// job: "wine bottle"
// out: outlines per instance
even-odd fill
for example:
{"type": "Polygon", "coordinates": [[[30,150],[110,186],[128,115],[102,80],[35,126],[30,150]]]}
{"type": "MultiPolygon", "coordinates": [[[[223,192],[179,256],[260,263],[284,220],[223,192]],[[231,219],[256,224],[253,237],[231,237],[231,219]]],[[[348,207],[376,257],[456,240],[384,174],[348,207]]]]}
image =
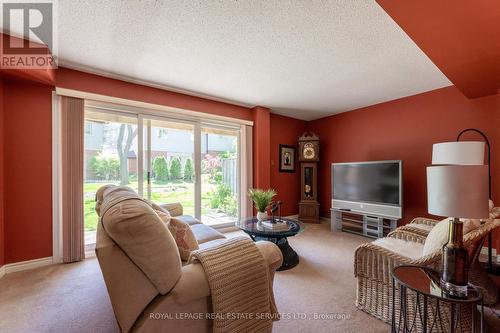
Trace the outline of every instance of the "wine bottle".
{"type": "Polygon", "coordinates": [[[442,247],[442,266],[441,285],[444,292],[453,297],[463,298],[467,296],[468,272],[467,266],[468,254],[463,245],[463,223],[457,218],[449,221],[449,235],[448,242],[442,247]]]}

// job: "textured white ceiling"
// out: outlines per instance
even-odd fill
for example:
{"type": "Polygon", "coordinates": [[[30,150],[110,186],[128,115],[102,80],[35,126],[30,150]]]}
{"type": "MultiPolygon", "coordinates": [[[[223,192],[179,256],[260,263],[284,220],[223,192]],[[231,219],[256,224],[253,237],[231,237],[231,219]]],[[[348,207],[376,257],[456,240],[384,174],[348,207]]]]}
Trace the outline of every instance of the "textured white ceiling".
{"type": "Polygon", "coordinates": [[[273,112],[307,120],[314,119],[450,85],[449,81],[411,40],[374,1],[360,0],[300,1],[228,1],[120,1],[116,0],[92,1],[65,0],[58,2],[58,28],[60,65],[91,71],[181,90],[194,94],[222,99],[249,106],[260,105],[272,108],[273,112]]]}

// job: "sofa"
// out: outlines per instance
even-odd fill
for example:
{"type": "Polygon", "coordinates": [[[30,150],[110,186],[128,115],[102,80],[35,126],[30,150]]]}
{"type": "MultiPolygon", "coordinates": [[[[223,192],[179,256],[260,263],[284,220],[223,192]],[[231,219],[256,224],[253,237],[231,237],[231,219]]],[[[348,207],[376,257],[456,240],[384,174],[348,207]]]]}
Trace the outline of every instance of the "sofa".
{"type": "MultiPolygon", "coordinates": [[[[96,254],[108,292],[116,319],[121,332],[212,332],[213,322],[209,316],[199,317],[199,315],[212,312],[211,294],[205,271],[199,262],[182,262],[175,241],[154,210],[132,190],[126,187],[116,187],[106,186],[98,190],[96,197],[96,210],[100,218],[97,231],[96,254]]],[[[159,205],[172,215],[188,223],[202,249],[217,245],[228,240],[223,234],[189,216],[183,215],[182,205],[178,204],[159,205]]],[[[277,268],[281,266],[282,254],[276,245],[269,242],[255,242],[265,261],[271,281],[277,268]]]]}

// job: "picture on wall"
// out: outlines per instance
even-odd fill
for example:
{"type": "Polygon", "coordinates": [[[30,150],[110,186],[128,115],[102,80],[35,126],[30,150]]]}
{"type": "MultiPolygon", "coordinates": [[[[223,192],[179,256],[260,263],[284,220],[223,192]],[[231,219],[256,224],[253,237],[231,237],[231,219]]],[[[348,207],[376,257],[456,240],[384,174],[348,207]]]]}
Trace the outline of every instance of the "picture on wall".
{"type": "Polygon", "coordinates": [[[294,146],[282,145],[280,143],[279,150],[279,154],[280,158],[279,171],[282,172],[295,172],[295,148],[294,146]]]}

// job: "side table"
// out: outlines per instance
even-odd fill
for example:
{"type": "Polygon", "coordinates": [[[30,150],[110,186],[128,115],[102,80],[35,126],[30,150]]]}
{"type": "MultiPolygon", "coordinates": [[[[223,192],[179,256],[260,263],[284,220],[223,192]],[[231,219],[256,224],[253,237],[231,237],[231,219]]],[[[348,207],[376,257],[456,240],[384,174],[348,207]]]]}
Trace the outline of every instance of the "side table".
{"type": "Polygon", "coordinates": [[[482,291],[469,284],[466,298],[456,298],[449,295],[440,287],[440,273],[432,268],[412,265],[401,265],[392,270],[392,319],[391,332],[396,333],[425,332],[483,332],[483,320],[484,312],[482,291]],[[476,316],[478,304],[480,308],[480,317],[476,316]],[[396,297],[397,291],[399,295],[396,297]]]}

